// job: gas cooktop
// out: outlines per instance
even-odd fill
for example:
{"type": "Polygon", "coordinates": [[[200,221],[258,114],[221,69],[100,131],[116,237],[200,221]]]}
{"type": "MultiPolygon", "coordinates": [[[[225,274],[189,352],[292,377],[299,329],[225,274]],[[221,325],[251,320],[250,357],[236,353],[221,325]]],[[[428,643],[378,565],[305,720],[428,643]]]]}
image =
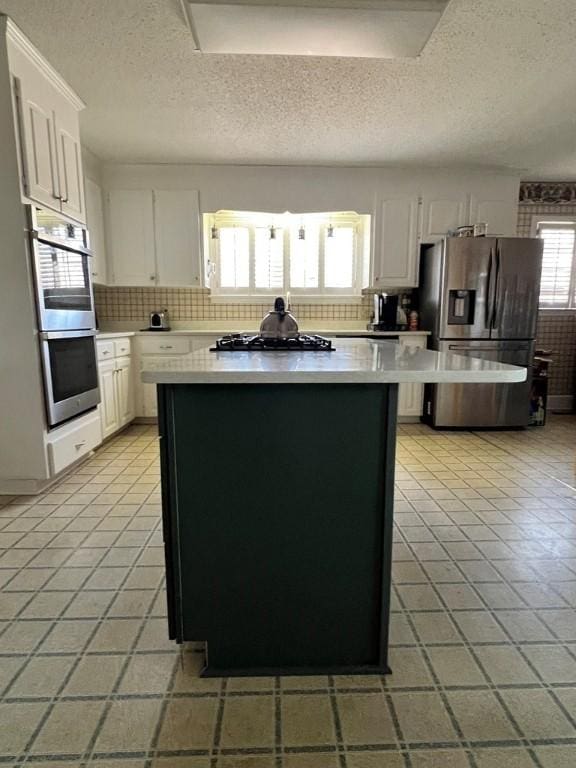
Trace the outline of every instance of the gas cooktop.
{"type": "Polygon", "coordinates": [[[317,335],[300,334],[289,338],[267,337],[259,335],[232,334],[224,336],[216,341],[216,346],[209,351],[334,351],[334,348],[330,339],[317,335]]]}

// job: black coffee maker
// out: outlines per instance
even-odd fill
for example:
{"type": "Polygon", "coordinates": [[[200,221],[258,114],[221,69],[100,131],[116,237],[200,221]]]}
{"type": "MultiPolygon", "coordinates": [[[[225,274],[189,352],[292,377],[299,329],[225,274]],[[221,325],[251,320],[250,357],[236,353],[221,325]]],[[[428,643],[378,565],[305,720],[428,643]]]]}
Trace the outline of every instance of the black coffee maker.
{"type": "Polygon", "coordinates": [[[398,302],[399,298],[397,294],[390,294],[383,293],[379,294],[374,294],[374,318],[372,324],[372,330],[391,331],[397,330],[397,320],[398,302]]]}

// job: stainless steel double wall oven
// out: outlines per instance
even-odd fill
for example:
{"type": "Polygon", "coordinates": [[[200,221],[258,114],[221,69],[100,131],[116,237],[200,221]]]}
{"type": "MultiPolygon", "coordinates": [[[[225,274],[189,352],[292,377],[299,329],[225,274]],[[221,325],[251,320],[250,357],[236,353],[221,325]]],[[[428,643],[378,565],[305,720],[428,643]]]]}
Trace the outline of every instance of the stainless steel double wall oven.
{"type": "Polygon", "coordinates": [[[90,264],[91,256],[86,229],[65,219],[57,213],[29,206],[28,215],[42,361],[48,426],[53,427],[95,407],[100,399],[99,394],[95,338],[96,328],[90,264]]]}

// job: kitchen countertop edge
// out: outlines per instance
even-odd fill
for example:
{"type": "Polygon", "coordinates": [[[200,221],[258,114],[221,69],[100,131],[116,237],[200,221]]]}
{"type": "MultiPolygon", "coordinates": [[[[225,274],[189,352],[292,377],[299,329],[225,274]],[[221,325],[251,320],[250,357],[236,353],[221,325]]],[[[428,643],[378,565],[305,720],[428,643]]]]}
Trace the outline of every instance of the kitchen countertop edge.
{"type": "Polygon", "coordinates": [[[214,384],[218,383],[239,384],[336,384],[359,383],[369,384],[408,383],[480,383],[484,382],[505,383],[523,382],[526,378],[526,369],[514,366],[451,354],[440,353],[418,347],[406,348],[385,341],[365,339],[344,339],[334,352],[211,352],[205,349],[183,355],[169,355],[164,358],[149,361],[140,373],[143,383],[176,384],[214,384]]]}

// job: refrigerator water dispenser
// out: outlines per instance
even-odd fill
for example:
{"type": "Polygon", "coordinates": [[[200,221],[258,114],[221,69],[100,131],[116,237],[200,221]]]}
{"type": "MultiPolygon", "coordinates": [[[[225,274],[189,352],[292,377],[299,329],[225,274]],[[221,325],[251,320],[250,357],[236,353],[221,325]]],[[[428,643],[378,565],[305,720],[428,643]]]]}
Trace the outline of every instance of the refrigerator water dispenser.
{"type": "Polygon", "coordinates": [[[476,290],[458,290],[449,290],[448,315],[448,324],[452,325],[456,324],[461,325],[473,325],[474,321],[474,315],[476,290]]]}

